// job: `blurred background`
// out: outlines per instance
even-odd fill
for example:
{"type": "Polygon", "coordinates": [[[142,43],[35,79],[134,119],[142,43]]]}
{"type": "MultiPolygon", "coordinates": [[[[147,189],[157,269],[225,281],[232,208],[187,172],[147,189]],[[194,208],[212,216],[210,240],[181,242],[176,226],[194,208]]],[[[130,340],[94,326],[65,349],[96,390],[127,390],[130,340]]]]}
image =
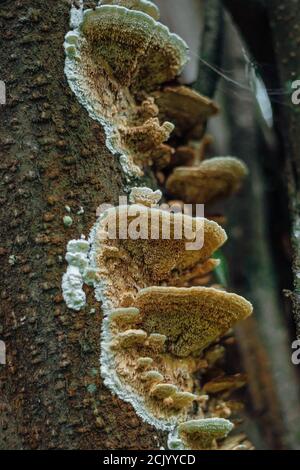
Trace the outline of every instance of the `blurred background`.
{"type": "Polygon", "coordinates": [[[260,73],[261,68],[269,78],[276,75],[272,61],[261,64],[253,59],[230,13],[219,0],[155,0],[161,11],[161,21],[187,41],[190,49],[190,62],[182,74],[181,81],[192,86],[201,93],[215,99],[221,109],[221,113],[210,121],[206,132],[214,137],[208,149],[209,156],[233,155],[243,159],[250,169],[250,174],[240,194],[214,209],[225,214],[227,219],[226,228],[229,240],[224,251],[227,275],[228,288],[248,298],[254,304],[254,316],[237,328],[238,354],[233,350],[228,359],[231,370],[237,372],[243,369],[248,375],[248,385],[244,398],[247,404],[245,425],[248,434],[258,449],[300,448],[299,369],[291,363],[291,343],[297,337],[292,312],[292,250],[290,238],[291,223],[289,214],[283,143],[277,131],[280,110],[285,106],[283,90],[268,90],[260,73]]]}

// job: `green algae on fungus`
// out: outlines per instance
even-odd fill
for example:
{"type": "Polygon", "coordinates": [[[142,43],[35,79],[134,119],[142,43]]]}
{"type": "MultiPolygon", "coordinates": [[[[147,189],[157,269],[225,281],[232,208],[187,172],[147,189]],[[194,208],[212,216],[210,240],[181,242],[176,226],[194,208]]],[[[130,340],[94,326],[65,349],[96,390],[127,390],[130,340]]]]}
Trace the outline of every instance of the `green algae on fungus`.
{"type": "Polygon", "coordinates": [[[159,429],[169,430],[179,423],[194,418],[202,419],[204,415],[201,398],[195,391],[194,374],[208,367],[207,361],[201,357],[201,351],[215,341],[238,321],[251,314],[252,306],[242,297],[211,288],[197,288],[163,287],[159,283],[170,284],[177,282],[181,274],[187,279],[189,271],[201,275],[218,265],[209,258],[226,240],[226,232],[214,222],[203,219],[204,243],[198,250],[186,251],[185,247],[186,239],[174,239],[174,231],[170,231],[171,239],[164,240],[162,226],[167,221],[173,227],[176,217],[187,218],[192,224],[196,221],[191,217],[175,214],[150,206],[159,202],[160,192],[153,192],[148,188],[133,188],[130,198],[132,205],[111,208],[102,214],[92,233],[90,259],[93,267],[99,271],[98,280],[95,284],[97,299],[102,301],[104,315],[101,348],[101,372],[106,385],[122,399],[132,404],[140,417],[159,429]],[[111,222],[118,224],[125,216],[128,225],[140,214],[149,222],[154,212],[156,216],[157,239],[122,239],[117,229],[115,240],[105,236],[111,222]],[[193,405],[194,401],[198,403],[196,414],[193,405]]]}

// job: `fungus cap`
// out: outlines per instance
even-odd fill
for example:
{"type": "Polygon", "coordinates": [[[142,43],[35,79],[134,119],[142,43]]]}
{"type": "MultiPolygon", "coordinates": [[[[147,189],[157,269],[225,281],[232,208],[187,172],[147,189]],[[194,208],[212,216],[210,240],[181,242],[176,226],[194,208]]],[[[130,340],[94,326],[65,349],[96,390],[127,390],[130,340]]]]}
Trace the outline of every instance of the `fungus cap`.
{"type": "Polygon", "coordinates": [[[95,238],[95,245],[100,238],[109,237],[108,227],[116,227],[120,238],[120,231],[122,227],[122,238],[117,243],[133,257],[135,262],[150,274],[154,280],[164,280],[169,278],[172,270],[183,271],[207,260],[227,239],[225,231],[215,222],[202,218],[194,218],[188,215],[133,204],[129,206],[120,206],[109,209],[104,213],[95,238]],[[187,243],[198,242],[193,249],[187,249],[187,243]],[[176,238],[176,231],[181,231],[181,238],[176,238]],[[124,220],[127,225],[124,230],[124,220]],[[129,229],[131,236],[127,236],[129,229]],[[189,240],[186,235],[191,236],[189,240]]]}
{"type": "Polygon", "coordinates": [[[153,363],[153,359],[149,357],[141,357],[137,359],[137,366],[140,368],[146,368],[150,367],[153,363]]]}
{"type": "Polygon", "coordinates": [[[202,287],[183,288],[169,287],[150,287],[139,291],[135,300],[135,306],[140,310],[142,328],[149,334],[154,332],[165,335],[167,339],[167,350],[178,356],[183,357],[198,353],[227,332],[237,322],[249,316],[252,312],[252,305],[241,296],[212,288],[202,287]]]}
{"type": "Polygon", "coordinates": [[[93,57],[101,63],[107,73],[115,78],[121,84],[139,89],[150,89],[160,84],[173,79],[180,73],[188,58],[187,52],[188,48],[184,41],[175,34],[171,34],[168,28],[155,20],[144,12],[133,10],[116,5],[104,5],[92,10],[86,10],[81,27],[81,31],[93,52],[93,57]]]}
{"type": "Polygon", "coordinates": [[[194,282],[197,282],[197,280],[205,280],[207,275],[209,274],[216,268],[220,265],[220,260],[215,258],[210,258],[202,263],[196,265],[192,268],[184,273],[173,274],[170,285],[178,287],[182,286],[183,287],[193,285],[194,282]]]}
{"type": "Polygon", "coordinates": [[[127,330],[127,331],[117,334],[112,341],[113,341],[113,345],[123,348],[130,348],[134,346],[144,344],[147,337],[147,333],[145,331],[141,330],[127,330]]]}
{"type": "Polygon", "coordinates": [[[114,323],[118,325],[119,328],[125,327],[129,325],[134,324],[139,318],[139,310],[135,308],[119,308],[114,310],[110,312],[109,319],[110,323],[114,323]]]}
{"type": "Polygon", "coordinates": [[[180,436],[188,445],[192,443],[194,449],[195,443],[198,449],[212,449],[216,447],[215,442],[218,439],[223,439],[231,432],[234,427],[233,423],[228,420],[220,418],[205,418],[207,419],[193,420],[189,421],[179,424],[178,429],[180,436]]]}
{"type": "Polygon", "coordinates": [[[172,396],[172,401],[171,406],[176,409],[180,409],[185,408],[192,404],[192,403],[197,397],[193,393],[187,392],[181,392],[179,391],[173,395],[172,396]]]}
{"type": "Polygon", "coordinates": [[[215,201],[217,199],[230,196],[239,189],[242,181],[248,173],[246,165],[238,159],[233,157],[216,157],[203,161],[199,166],[191,167],[176,167],[166,182],[167,189],[172,196],[180,196],[186,203],[206,203],[215,201]]]}
{"type": "Polygon", "coordinates": [[[184,136],[188,135],[191,138],[200,138],[203,134],[204,126],[208,118],[218,113],[219,109],[215,103],[208,98],[201,95],[195,91],[185,86],[167,86],[160,91],[156,91],[152,94],[159,109],[161,118],[169,120],[175,124],[175,135],[184,136]]]}
{"type": "Polygon", "coordinates": [[[150,396],[159,399],[164,399],[168,397],[172,396],[177,392],[178,388],[173,384],[159,383],[161,384],[157,384],[151,389],[150,393],[150,396]]]}
{"type": "Polygon", "coordinates": [[[141,377],[142,381],[152,384],[156,384],[162,382],[164,379],[163,375],[157,371],[155,370],[150,370],[150,371],[143,373],[141,377]]]}
{"type": "Polygon", "coordinates": [[[158,333],[153,333],[149,335],[148,339],[148,343],[150,348],[157,352],[163,352],[165,349],[165,345],[167,338],[165,335],[157,334],[158,333]]]}

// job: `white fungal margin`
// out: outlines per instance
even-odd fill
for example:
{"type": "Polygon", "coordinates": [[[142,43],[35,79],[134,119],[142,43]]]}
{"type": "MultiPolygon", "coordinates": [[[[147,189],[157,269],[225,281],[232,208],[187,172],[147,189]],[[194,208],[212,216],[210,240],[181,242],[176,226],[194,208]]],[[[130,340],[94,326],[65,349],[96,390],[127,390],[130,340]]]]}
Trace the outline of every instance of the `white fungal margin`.
{"type": "Polygon", "coordinates": [[[168,28],[143,11],[129,10],[123,6],[115,5],[105,5],[101,6],[101,1],[94,11],[91,9],[83,10],[82,2],[79,9],[71,7],[70,23],[72,30],[67,33],[65,37],[64,46],[66,56],[64,71],[69,85],[79,102],[87,111],[91,118],[101,124],[104,130],[106,137],[106,146],[111,153],[118,157],[123,170],[124,175],[128,182],[143,175],[143,171],[137,164],[133,162],[129,151],[125,151],[120,144],[116,126],[112,120],[103,115],[102,107],[100,103],[95,102],[83,76],[81,72],[81,48],[85,41],[82,31],[82,27],[86,18],[92,15],[96,15],[98,11],[116,12],[130,14],[136,21],[141,20],[149,28],[151,28],[163,37],[169,38],[170,42],[174,43],[180,53],[181,68],[182,70],[188,59],[188,47],[184,41],[177,35],[170,32],[168,28]]]}
{"type": "MultiPolygon", "coordinates": [[[[87,240],[84,236],[77,240],[71,240],[67,246],[66,260],[68,264],[67,270],[63,277],[62,286],[64,300],[69,308],[78,311],[86,305],[86,296],[82,285],[87,284],[93,287],[96,300],[101,303],[103,314],[101,337],[100,371],[105,384],[113,394],[118,396],[122,400],[132,405],[139,417],[145,422],[160,430],[169,432],[168,447],[173,450],[186,450],[185,445],[179,435],[178,427],[182,421],[179,417],[175,415],[168,417],[156,417],[146,403],[144,396],[137,393],[129,384],[122,381],[116,371],[115,353],[112,347],[113,334],[111,328],[111,313],[119,307],[117,299],[114,301],[110,295],[110,281],[102,271],[105,266],[99,266],[99,255],[103,241],[99,235],[105,225],[105,219],[111,210],[111,207],[101,214],[92,229],[87,240]]],[[[162,194],[158,191],[153,191],[148,188],[132,188],[129,200],[134,203],[143,200],[146,205],[157,201],[162,194]]]]}

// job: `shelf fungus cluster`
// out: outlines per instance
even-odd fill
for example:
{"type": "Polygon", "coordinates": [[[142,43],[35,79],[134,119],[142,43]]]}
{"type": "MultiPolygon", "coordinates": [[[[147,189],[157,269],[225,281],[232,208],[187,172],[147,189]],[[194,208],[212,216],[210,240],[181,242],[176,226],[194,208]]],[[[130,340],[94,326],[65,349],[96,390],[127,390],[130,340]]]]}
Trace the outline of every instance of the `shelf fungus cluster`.
{"type": "MultiPolygon", "coordinates": [[[[175,449],[239,449],[252,447],[243,434],[237,434],[227,437],[235,425],[228,419],[234,416],[241,404],[230,399],[230,394],[245,384],[245,378],[240,374],[226,377],[221,368],[225,350],[222,340],[236,323],[250,316],[253,308],[247,300],[212,283],[213,271],[219,264],[216,253],[228,239],[224,229],[215,221],[170,210],[158,205],[163,193],[142,187],[130,187],[129,203],[107,209],[102,213],[92,230],[89,238],[69,242],[67,254],[68,269],[63,278],[63,295],[68,307],[79,311],[86,302],[83,284],[93,285],[104,314],[101,338],[101,372],[107,386],[123,400],[130,403],[142,419],[160,429],[169,431],[169,447],[175,449]]],[[[239,187],[248,170],[242,162],[232,157],[218,157],[204,160],[191,144],[202,140],[202,150],[207,143],[205,129],[207,120],[219,111],[211,100],[180,84],[176,80],[188,58],[187,45],[159,22],[159,11],[152,2],[145,0],[102,0],[94,10],[72,9],[72,30],[65,37],[66,62],[65,71],[71,88],[88,113],[104,127],[110,152],[119,156],[125,173],[129,177],[142,175],[146,167],[153,166],[156,173],[162,171],[167,196],[188,203],[208,203],[233,194],[239,187]]]]}
{"type": "Polygon", "coordinates": [[[210,437],[205,437],[205,433],[210,433],[212,446],[232,428],[232,424],[219,416],[218,406],[222,408],[222,400],[214,398],[213,410],[208,407],[209,396],[197,377],[205,374],[220,357],[213,352],[218,340],[239,321],[244,319],[252,313],[252,305],[240,296],[207,286],[193,286],[195,278],[200,282],[219,262],[211,257],[227,239],[225,231],[215,222],[163,210],[157,205],[159,194],[145,188],[133,188],[130,199],[133,203],[129,206],[120,206],[106,210],[100,217],[92,232],[91,238],[90,265],[92,270],[97,272],[97,279],[94,284],[97,298],[102,304],[104,315],[101,350],[101,371],[107,385],[124,400],[131,403],[142,418],[160,429],[174,431],[179,423],[190,422],[191,429],[195,429],[198,422],[201,429],[191,437],[188,429],[178,427],[178,441],[183,448],[196,442],[199,449],[210,437]],[[191,224],[193,236],[176,238],[176,228],[185,224],[191,224]],[[186,245],[198,237],[197,229],[201,234],[202,244],[197,249],[187,250],[186,245]],[[138,225],[139,232],[142,227],[148,227],[141,238],[129,237],[127,233],[138,225]],[[120,228],[126,219],[128,232],[120,234],[120,228]],[[201,428],[208,414],[212,422],[210,426],[201,428]],[[168,226],[169,238],[164,239],[164,231],[168,226]],[[156,234],[154,239],[147,236],[150,232],[156,234]],[[117,236],[112,238],[111,227],[117,236]],[[179,284],[180,277],[185,287],[179,284]],[[201,439],[196,437],[202,433],[201,439]]]}
{"type": "Polygon", "coordinates": [[[72,30],[65,36],[65,50],[66,54],[65,71],[70,86],[91,117],[103,125],[107,139],[107,145],[113,154],[118,155],[126,175],[130,177],[143,174],[143,170],[146,166],[153,165],[164,167],[169,163],[174,152],[170,139],[171,134],[183,136],[187,133],[192,137],[199,137],[203,132],[206,119],[217,112],[217,108],[211,101],[186,87],[170,84],[181,72],[188,59],[188,48],[182,39],[175,34],[171,34],[167,27],[157,21],[159,14],[158,10],[151,2],[138,0],[103,1],[93,10],[87,10],[73,13],[72,30]]]}
{"type": "MultiPolygon", "coordinates": [[[[231,410],[213,393],[211,403],[208,383],[202,386],[201,381],[221,355],[214,349],[217,342],[231,327],[251,314],[253,306],[243,298],[220,289],[204,286],[193,286],[194,279],[202,280],[217,264],[217,260],[211,258],[215,251],[221,247],[227,238],[224,230],[215,222],[163,210],[158,205],[160,194],[147,189],[133,188],[130,197],[132,204],[108,209],[101,215],[91,234],[90,241],[81,240],[69,242],[67,257],[69,265],[65,281],[70,270],[82,275],[81,285],[86,276],[94,284],[97,299],[102,302],[104,314],[101,348],[101,371],[106,384],[125,401],[130,402],[141,417],[158,428],[178,433],[178,437],[169,439],[171,445],[183,448],[215,448],[217,439],[223,439],[233,426],[227,418],[231,410]],[[177,228],[189,225],[192,229],[192,236],[179,238],[177,228]],[[186,246],[198,238],[198,230],[203,241],[197,249],[187,251],[186,246]],[[142,238],[131,237],[135,231],[147,227],[142,238]],[[188,287],[178,286],[180,277],[188,287]],[[168,227],[168,239],[163,238],[166,227],[168,227]],[[155,238],[147,236],[155,233],[155,238]]],[[[225,379],[220,382],[218,392],[228,390],[225,379]]],[[[74,297],[67,291],[66,302],[74,297]]]]}

